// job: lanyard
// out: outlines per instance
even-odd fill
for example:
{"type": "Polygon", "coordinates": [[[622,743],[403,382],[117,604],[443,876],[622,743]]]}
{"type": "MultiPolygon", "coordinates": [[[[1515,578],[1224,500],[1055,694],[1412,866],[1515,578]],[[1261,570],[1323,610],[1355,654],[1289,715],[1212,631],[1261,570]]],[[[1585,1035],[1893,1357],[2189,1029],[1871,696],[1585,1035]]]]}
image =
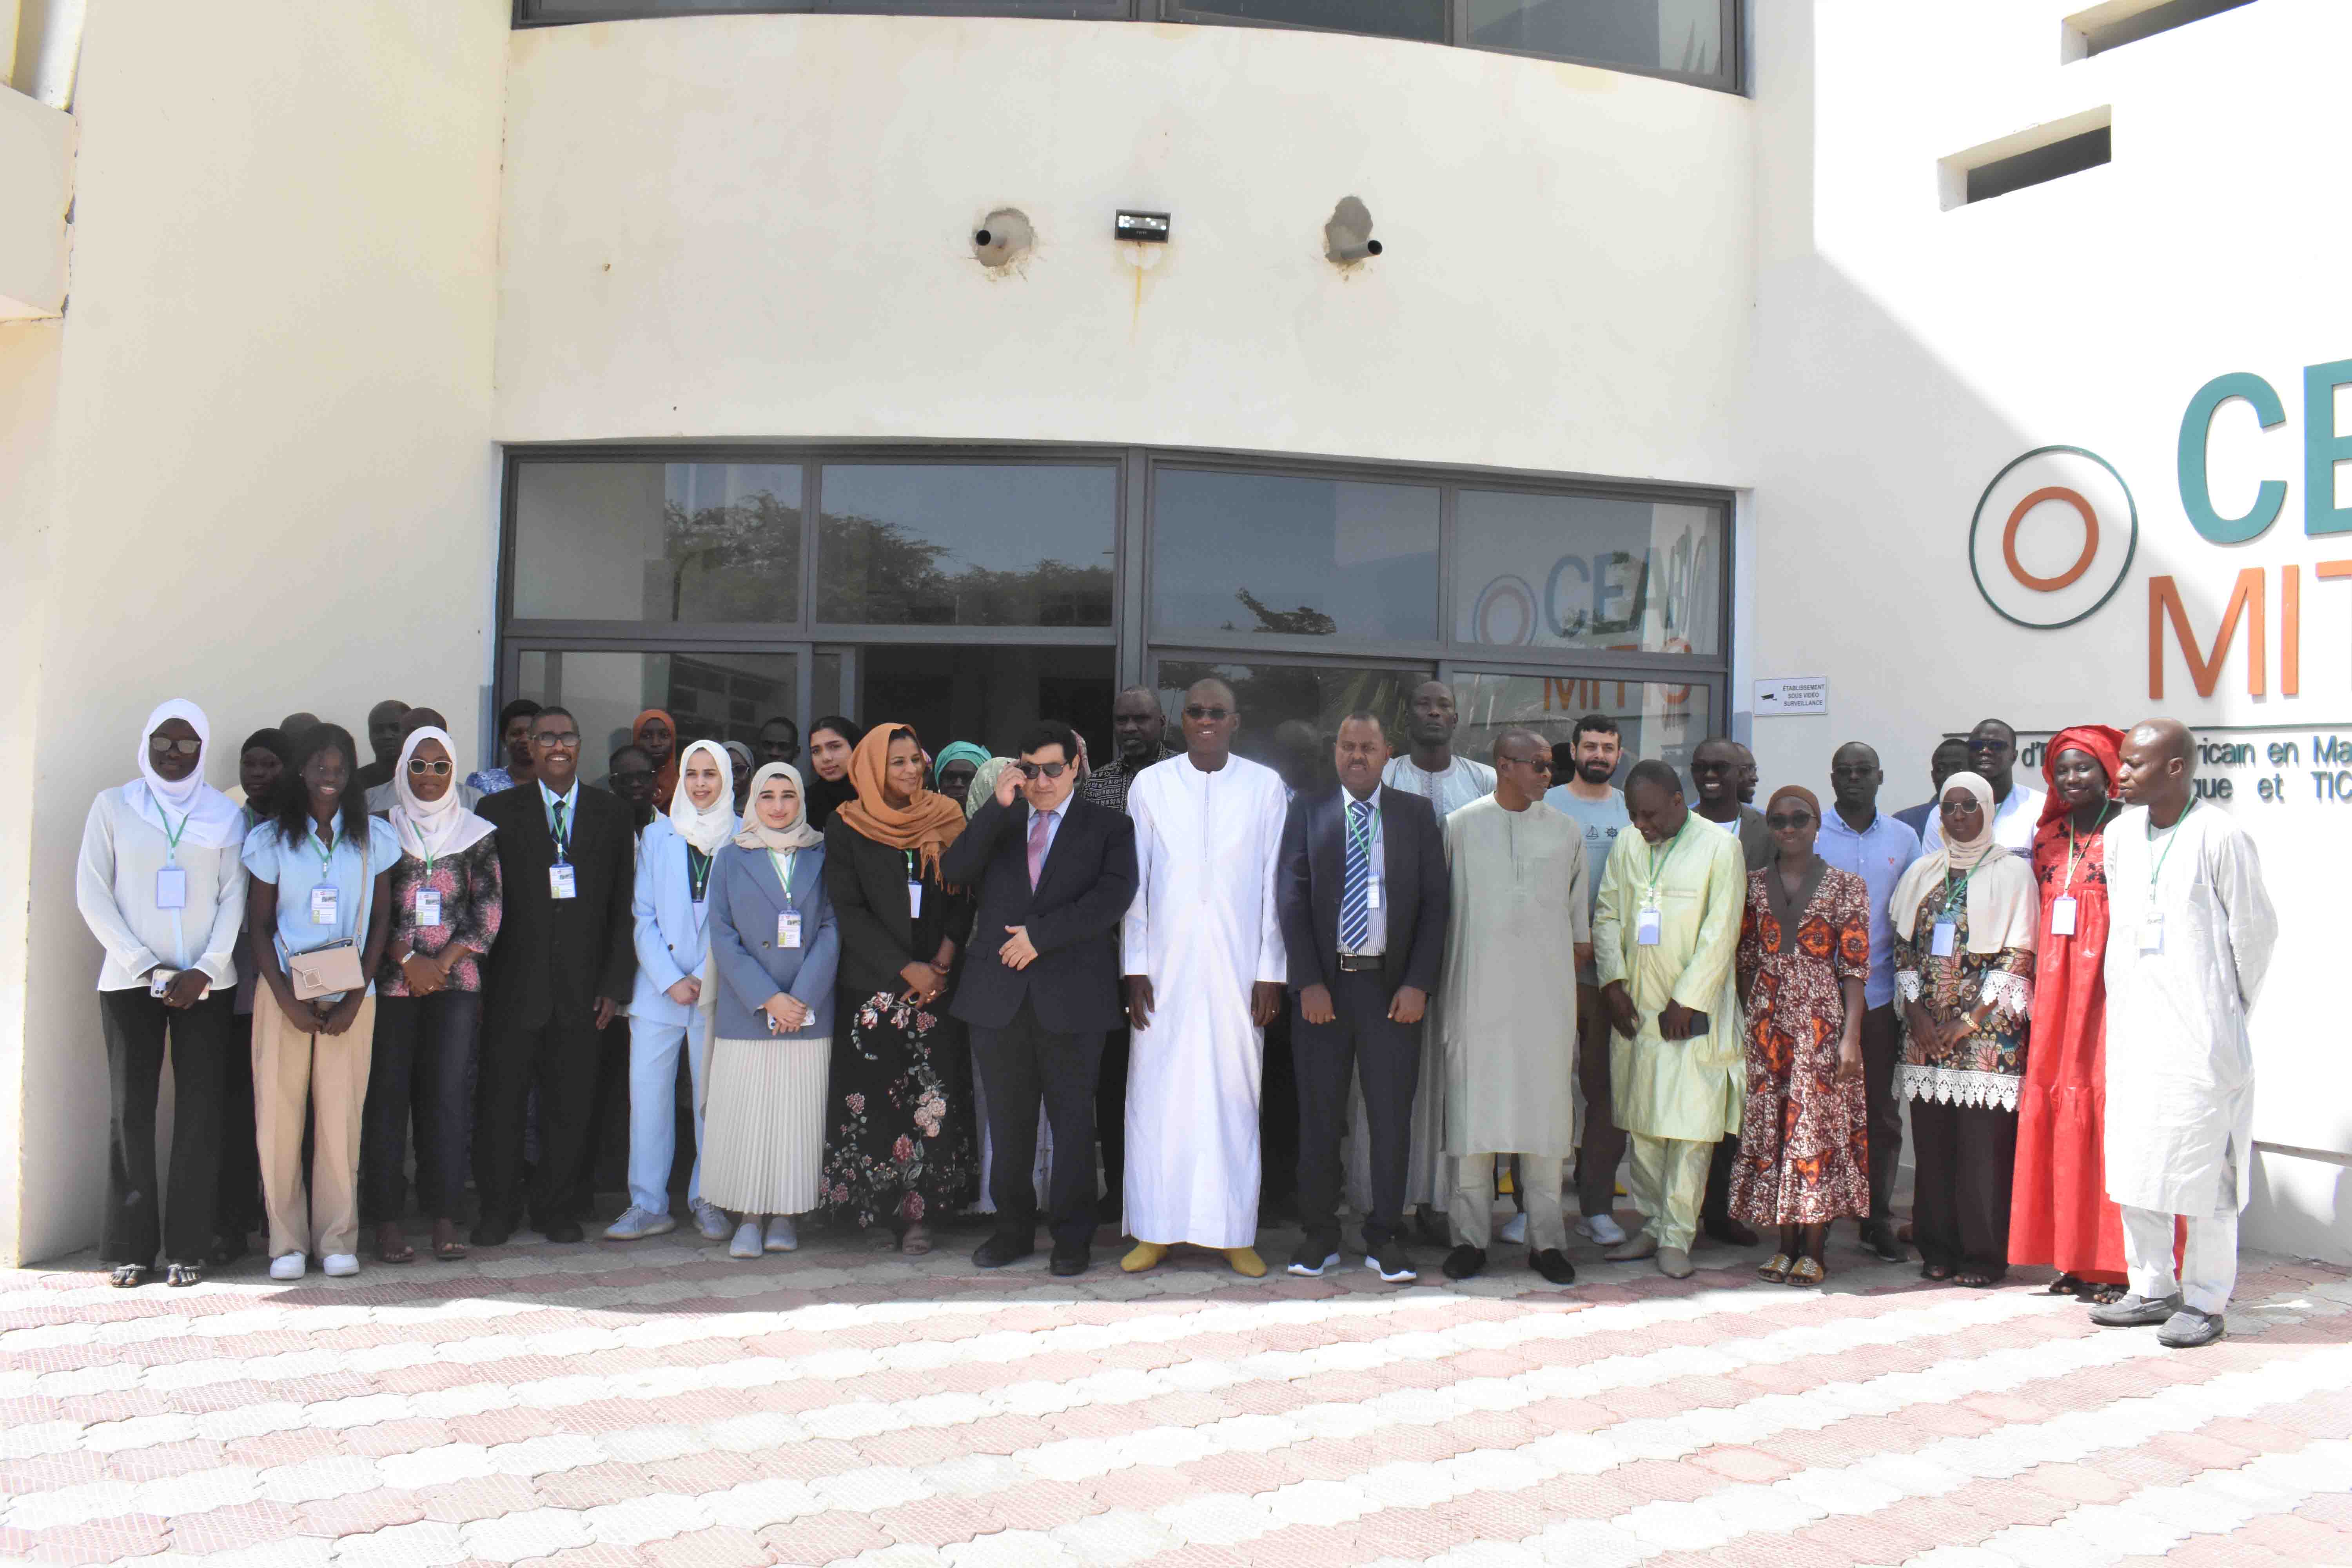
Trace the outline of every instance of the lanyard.
{"type": "Polygon", "coordinates": [[[567,818],[565,800],[562,797],[553,797],[549,801],[552,818],[551,832],[557,851],[557,864],[567,863],[571,825],[567,818]]]}
{"type": "Polygon", "coordinates": [[[178,829],[170,827],[168,815],[159,804],[157,807],[158,815],[163,819],[167,838],[167,864],[176,865],[176,848],[192,816],[192,813],[184,816],[178,829]]]}
{"type": "Polygon", "coordinates": [[[688,847],[690,896],[693,901],[703,902],[713,863],[713,858],[689,843],[688,847]]]}
{"type": "MultiPolygon", "coordinates": [[[[2062,896],[2071,892],[2071,883],[2077,866],[2076,841],[2071,813],[2068,819],[2069,853],[2066,875],[2062,889],[2062,896]]],[[[2104,822],[2113,801],[2103,801],[2100,816],[2095,823],[2093,832],[2097,831],[2104,822]]]]}
{"type": "MultiPolygon", "coordinates": [[[[2173,845],[2179,837],[2179,831],[2199,803],[2193,799],[2168,832],[2163,851],[2154,860],[2149,876],[2149,894],[2152,903],[2162,868],[2173,845]]],[[[2156,831],[2151,818],[2149,824],[2149,837],[2152,843],[2156,831]]]]}
{"type": "Polygon", "coordinates": [[[1961,878],[1956,889],[1951,880],[1950,873],[1948,868],[1945,888],[1945,895],[1940,913],[1948,917],[1956,900],[1964,900],[1967,888],[1974,874],[1976,867],[1972,867],[1961,878]]]}
{"type": "Polygon", "coordinates": [[[1368,802],[1356,802],[1351,798],[1347,815],[1346,828],[1351,844],[1363,851],[1369,867],[1378,824],[1376,809],[1368,802]],[[1370,825],[1360,829],[1354,807],[1360,805],[1365,807],[1364,820],[1370,825]]]}
{"type": "Polygon", "coordinates": [[[313,847],[318,849],[321,862],[321,872],[322,881],[330,879],[336,846],[331,837],[322,841],[315,826],[311,828],[311,840],[313,847]]]}
{"type": "Polygon", "coordinates": [[[1657,903],[1664,872],[1671,868],[1672,861],[1683,840],[1683,834],[1678,832],[1675,837],[1668,843],[1663,863],[1654,846],[1650,847],[1650,874],[1648,889],[1648,901],[1654,908],[1657,903]]]}
{"type": "Polygon", "coordinates": [[[919,882],[916,851],[909,849],[905,852],[907,862],[907,879],[909,884],[919,882]]]}
{"type": "Polygon", "coordinates": [[[792,872],[796,855],[796,850],[777,851],[771,849],[768,853],[772,865],[776,870],[783,891],[789,897],[792,892],[792,872]]]}

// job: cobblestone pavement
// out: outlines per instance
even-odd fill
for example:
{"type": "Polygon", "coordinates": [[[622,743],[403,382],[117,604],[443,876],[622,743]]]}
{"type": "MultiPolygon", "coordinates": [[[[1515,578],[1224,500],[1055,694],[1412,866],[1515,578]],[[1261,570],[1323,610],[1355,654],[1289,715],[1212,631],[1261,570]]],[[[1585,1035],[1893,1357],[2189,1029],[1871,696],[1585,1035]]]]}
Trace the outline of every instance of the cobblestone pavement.
{"type": "Polygon", "coordinates": [[[1970,1291],[1863,1259],[1846,1229],[1832,1245],[1831,1288],[1812,1292],[1757,1282],[1751,1257],[1702,1247],[1700,1273],[1681,1283],[1580,1250],[1578,1287],[1549,1288],[1512,1256],[1469,1286],[1385,1287],[1365,1271],[1243,1282],[1205,1254],[1125,1278],[1106,1247],[1082,1281],[1051,1280],[1042,1259],[982,1276],[964,1258],[979,1234],[949,1232],[932,1258],[906,1261],[869,1238],[815,1239],[798,1255],[736,1264],[689,1237],[560,1247],[537,1242],[281,1288],[251,1261],[194,1289],[110,1290],[91,1261],[0,1277],[0,1554],[69,1563],[415,1565],[538,1561],[591,1568],[730,1568],[739,1564],[2026,1564],[2352,1563],[2352,1281],[2341,1271],[2248,1257],[2227,1342],[2168,1353],[2147,1331],[2095,1331],[2079,1305],[2022,1284],[1970,1291]]]}

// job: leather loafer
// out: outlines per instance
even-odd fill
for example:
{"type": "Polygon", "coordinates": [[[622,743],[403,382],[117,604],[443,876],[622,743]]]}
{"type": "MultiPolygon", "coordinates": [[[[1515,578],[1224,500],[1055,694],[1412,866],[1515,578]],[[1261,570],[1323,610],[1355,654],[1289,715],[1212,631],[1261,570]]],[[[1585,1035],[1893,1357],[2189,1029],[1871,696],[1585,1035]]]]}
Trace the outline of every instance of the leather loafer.
{"type": "Polygon", "coordinates": [[[985,1269],[1003,1268],[1033,1255],[1034,1248],[1034,1242],[999,1234],[991,1236],[977,1247],[972,1255],[973,1266],[985,1269]]]}
{"type": "Polygon", "coordinates": [[[1531,1252],[1529,1259],[1531,1268],[1551,1284],[1565,1286],[1575,1282],[1576,1270],[1572,1261],[1558,1249],[1548,1249],[1531,1252]]]}
{"type": "Polygon", "coordinates": [[[1450,1279],[1460,1280],[1473,1278],[1484,1270],[1487,1261],[1486,1250],[1464,1243],[1454,1247],[1447,1254],[1441,1266],[1442,1273],[1450,1279]]]}
{"type": "Polygon", "coordinates": [[[510,1218],[485,1216],[476,1223],[470,1233],[470,1245],[479,1247],[502,1247],[509,1242],[513,1229],[513,1222],[510,1218]]]}
{"type": "Polygon", "coordinates": [[[1070,1245],[1055,1244],[1051,1252],[1049,1265],[1051,1274],[1056,1277],[1068,1278],[1083,1274],[1091,1265],[1091,1247],[1084,1243],[1070,1245]]]}
{"type": "Polygon", "coordinates": [[[2223,1315],[2184,1306],[2158,1328],[2157,1338],[2160,1344],[2168,1349],[2196,1348],[2222,1339],[2227,1332],[2223,1315]]]}
{"type": "Polygon", "coordinates": [[[584,1239],[584,1230],[577,1219],[566,1215],[548,1221],[536,1226],[548,1242],[562,1244],[579,1243],[584,1239]]]}
{"type": "Polygon", "coordinates": [[[2089,1320],[2096,1326],[2125,1328],[2161,1326],[2185,1309],[2181,1295],[2176,1292],[2162,1298],[2151,1299],[2134,1293],[2125,1295],[2115,1301],[2092,1307],[2088,1314],[2089,1320]]]}

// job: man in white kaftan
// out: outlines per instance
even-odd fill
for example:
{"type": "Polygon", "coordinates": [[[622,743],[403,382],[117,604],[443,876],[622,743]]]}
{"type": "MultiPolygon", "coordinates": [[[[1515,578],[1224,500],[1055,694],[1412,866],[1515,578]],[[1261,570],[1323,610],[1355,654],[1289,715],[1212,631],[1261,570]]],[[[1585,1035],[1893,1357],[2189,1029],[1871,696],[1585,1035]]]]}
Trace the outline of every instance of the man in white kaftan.
{"type": "Polygon", "coordinates": [[[1176,1243],[1223,1249],[1237,1270],[1254,1277],[1265,1271],[1254,1249],[1260,1188],[1259,1115],[1264,1026],[1283,1002],[1286,966],[1276,900],[1276,867],[1288,796],[1277,773],[1229,752],[1239,713],[1229,688],[1211,679],[1191,689],[1182,718],[1187,753],[1149,769],[1134,781],[1127,805],[1136,830],[1139,886],[1123,924],[1123,962],[1132,1026],[1128,1096],[1125,1197],[1127,1229],[1140,1244],[1121,1263],[1129,1272],[1151,1267],[1176,1243]]]}
{"type": "Polygon", "coordinates": [[[2278,927],[2252,840],[2223,810],[2193,800],[2194,748],[2185,728],[2170,721],[2150,721],[2134,729],[2122,747],[2119,784],[2128,805],[2104,836],[2111,926],[2106,955],[2105,1189],[2121,1208],[2129,1295],[2092,1313],[2104,1327],[2160,1324],[2159,1338],[2169,1348],[2186,1348],[2220,1340],[2235,1277],[2239,1213],[2248,1200],[2254,1078],[2247,1021],[2272,958],[2278,927]],[[2186,1216],[2186,1254],[2176,1274],[2173,1247],[2176,1216],[2186,1216]]]}

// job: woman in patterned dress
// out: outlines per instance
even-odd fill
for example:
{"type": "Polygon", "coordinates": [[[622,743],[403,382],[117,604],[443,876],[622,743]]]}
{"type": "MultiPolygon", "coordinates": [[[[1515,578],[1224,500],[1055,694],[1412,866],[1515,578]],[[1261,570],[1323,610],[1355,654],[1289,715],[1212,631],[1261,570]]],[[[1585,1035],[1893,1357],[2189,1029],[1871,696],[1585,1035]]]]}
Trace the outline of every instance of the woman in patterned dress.
{"type": "Polygon", "coordinates": [[[1812,793],[1793,784],[1774,793],[1765,819],[1777,852],[1774,861],[1750,874],[1736,971],[1746,1016],[1747,1089],[1738,1162],[1733,1173],[1728,1207],[1736,1218],[1780,1231],[1778,1252],[1758,1270],[1767,1281],[1814,1286],[1824,1279],[1823,1252],[1829,1224],[1840,1216],[1867,1217],[1870,1195],[1860,1032],[1870,953],[1867,890],[1859,877],[1830,867],[1813,852],[1822,814],[1812,793]]]}
{"type": "Polygon", "coordinates": [[[1897,1087],[1910,1104],[1915,1157],[1914,1238],[1923,1256],[1923,1278],[1988,1288],[2005,1277],[2020,1094],[2032,1002],[2038,907],[2035,881],[2027,861],[1992,840],[1993,792],[1980,775],[1962,772],[1947,778],[1938,805],[1943,841],[1907,868],[1890,900],[1898,987],[1906,1030],[1897,1087]]]}

